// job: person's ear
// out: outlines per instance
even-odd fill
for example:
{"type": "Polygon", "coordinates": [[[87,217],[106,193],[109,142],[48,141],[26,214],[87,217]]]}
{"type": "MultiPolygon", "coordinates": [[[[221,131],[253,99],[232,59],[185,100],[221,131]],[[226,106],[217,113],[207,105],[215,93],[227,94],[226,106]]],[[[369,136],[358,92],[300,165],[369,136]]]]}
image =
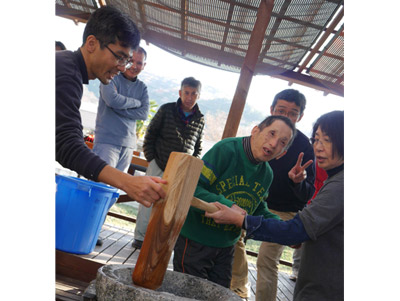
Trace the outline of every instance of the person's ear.
{"type": "Polygon", "coordinates": [[[95,51],[99,44],[99,42],[95,36],[93,35],[89,35],[87,38],[85,43],[85,47],[89,53],[93,53],[95,51]]]}
{"type": "Polygon", "coordinates": [[[297,121],[298,122],[301,120],[304,115],[304,114],[305,113],[301,114],[297,121]]]}
{"type": "Polygon", "coordinates": [[[181,99],[181,94],[182,94],[181,90],[179,90],[179,96],[181,99]]]}
{"type": "Polygon", "coordinates": [[[270,109],[270,114],[273,115],[274,108],[271,104],[270,109]]]}
{"type": "Polygon", "coordinates": [[[252,136],[259,132],[260,132],[260,130],[258,126],[254,126],[251,132],[251,134],[252,136]]]}

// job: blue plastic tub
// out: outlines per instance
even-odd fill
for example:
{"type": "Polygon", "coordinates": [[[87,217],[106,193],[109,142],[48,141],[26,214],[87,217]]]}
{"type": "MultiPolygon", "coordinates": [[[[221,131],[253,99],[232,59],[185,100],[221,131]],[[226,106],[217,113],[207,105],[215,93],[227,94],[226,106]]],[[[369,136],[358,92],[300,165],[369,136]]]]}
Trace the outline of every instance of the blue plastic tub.
{"type": "Polygon", "coordinates": [[[56,195],[56,249],[67,252],[77,254],[87,254],[92,252],[95,246],[100,231],[109,208],[115,203],[118,196],[119,196],[118,189],[100,183],[69,176],[56,175],[56,182],[57,186],[56,195]]]}

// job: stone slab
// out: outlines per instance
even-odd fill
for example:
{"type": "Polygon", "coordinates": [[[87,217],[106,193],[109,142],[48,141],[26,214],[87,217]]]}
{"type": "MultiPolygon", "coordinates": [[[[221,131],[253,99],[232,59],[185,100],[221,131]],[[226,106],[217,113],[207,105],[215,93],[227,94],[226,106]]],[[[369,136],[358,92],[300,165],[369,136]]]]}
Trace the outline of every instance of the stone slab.
{"type": "Polygon", "coordinates": [[[134,266],[120,265],[105,265],[98,270],[95,286],[95,294],[98,301],[146,300],[165,300],[172,301],[201,300],[220,301],[243,300],[230,290],[210,281],[197,277],[177,272],[167,270],[161,287],[156,290],[147,289],[133,284],[132,277],[134,266]]]}

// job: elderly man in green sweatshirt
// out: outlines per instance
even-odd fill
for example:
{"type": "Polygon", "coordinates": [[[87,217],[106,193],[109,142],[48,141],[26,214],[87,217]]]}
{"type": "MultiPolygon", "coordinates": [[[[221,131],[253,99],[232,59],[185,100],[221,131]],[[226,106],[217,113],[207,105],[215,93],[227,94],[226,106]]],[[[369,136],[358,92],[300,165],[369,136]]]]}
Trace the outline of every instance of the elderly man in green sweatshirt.
{"type": "MultiPolygon", "coordinates": [[[[267,196],[273,177],[272,169],[267,162],[273,159],[282,157],[293,141],[295,134],[295,125],[285,116],[269,116],[252,130],[250,137],[228,138],[217,143],[203,156],[204,166],[195,192],[195,196],[208,202],[219,202],[232,208],[244,214],[260,215],[266,218],[280,219],[277,215],[270,213],[263,199],[267,196]]],[[[173,262],[174,270],[207,279],[223,286],[229,288],[232,276],[232,267],[234,247],[241,234],[241,228],[234,225],[218,225],[204,215],[204,211],[191,207],[175,246],[173,262]]]]}

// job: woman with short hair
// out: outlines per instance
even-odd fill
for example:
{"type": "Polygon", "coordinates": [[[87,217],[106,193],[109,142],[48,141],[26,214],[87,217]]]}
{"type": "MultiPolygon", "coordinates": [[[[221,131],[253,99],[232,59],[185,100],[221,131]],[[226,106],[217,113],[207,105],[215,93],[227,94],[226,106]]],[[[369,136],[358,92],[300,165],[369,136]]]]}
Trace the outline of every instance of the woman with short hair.
{"type": "Polygon", "coordinates": [[[316,163],[327,172],[328,178],[311,204],[298,213],[292,220],[284,221],[273,219],[266,219],[260,216],[244,216],[229,208],[219,203],[214,203],[220,210],[212,214],[206,213],[206,217],[213,217],[216,223],[229,224],[234,224],[247,230],[247,239],[252,239],[273,242],[285,245],[296,245],[304,242],[299,273],[295,288],[293,300],[344,300],[344,294],[344,111],[334,111],[321,116],[314,125],[311,139],[315,155],[316,163]]]}

